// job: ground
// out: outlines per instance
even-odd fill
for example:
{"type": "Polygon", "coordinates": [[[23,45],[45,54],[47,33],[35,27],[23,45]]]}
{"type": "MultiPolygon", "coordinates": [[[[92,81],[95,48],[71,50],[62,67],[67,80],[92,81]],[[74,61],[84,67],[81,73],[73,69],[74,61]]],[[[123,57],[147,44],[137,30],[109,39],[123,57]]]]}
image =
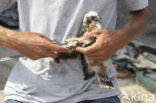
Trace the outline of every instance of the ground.
{"type": "MultiPolygon", "coordinates": [[[[11,68],[14,66],[17,61],[18,60],[12,60],[10,61],[4,62],[0,62],[0,103],[4,103],[2,102],[3,100],[3,89],[8,77],[8,76],[10,73],[11,68]]],[[[2,47],[0,47],[0,59],[2,57],[15,55],[18,54],[18,53],[12,50],[2,47]]]]}
{"type": "Polygon", "coordinates": [[[121,98],[122,103],[156,103],[156,94],[154,94],[145,89],[139,85],[135,83],[135,79],[133,78],[130,78],[126,79],[118,79],[119,86],[122,92],[122,95],[118,96],[121,98]],[[128,96],[128,98],[125,97],[128,96]]]}

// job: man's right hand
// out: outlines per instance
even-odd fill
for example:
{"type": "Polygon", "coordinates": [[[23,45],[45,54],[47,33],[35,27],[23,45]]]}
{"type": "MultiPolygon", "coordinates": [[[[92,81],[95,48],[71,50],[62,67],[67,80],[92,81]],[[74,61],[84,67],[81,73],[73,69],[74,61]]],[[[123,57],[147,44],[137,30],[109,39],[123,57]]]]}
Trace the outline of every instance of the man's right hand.
{"type": "Polygon", "coordinates": [[[9,48],[15,50],[20,53],[24,56],[29,58],[35,60],[42,58],[49,57],[56,58],[60,52],[68,52],[69,50],[69,49],[62,47],[58,45],[52,41],[48,38],[39,33],[29,32],[20,32],[14,31],[0,27],[0,37],[1,45],[9,48]],[[5,30],[2,30],[3,29],[5,30]]]}

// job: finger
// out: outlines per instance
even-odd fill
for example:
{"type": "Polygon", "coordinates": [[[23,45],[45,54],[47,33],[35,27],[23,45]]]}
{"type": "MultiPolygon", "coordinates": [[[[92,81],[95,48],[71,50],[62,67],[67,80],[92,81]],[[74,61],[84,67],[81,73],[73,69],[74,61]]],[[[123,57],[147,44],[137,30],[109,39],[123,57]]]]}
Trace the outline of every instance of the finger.
{"type": "Polygon", "coordinates": [[[111,59],[111,57],[110,53],[106,50],[105,51],[101,51],[88,56],[87,54],[87,56],[89,59],[97,61],[106,60],[108,60],[110,57],[111,59]]]}
{"type": "Polygon", "coordinates": [[[107,58],[102,56],[98,56],[94,57],[88,57],[89,60],[98,61],[103,61],[107,60],[107,58]]]}
{"type": "Polygon", "coordinates": [[[91,53],[86,56],[91,57],[97,57],[97,55],[101,56],[99,55],[105,55],[106,51],[107,50],[100,50],[102,49],[98,50],[95,52],[91,53]]]}
{"type": "Polygon", "coordinates": [[[96,38],[96,35],[95,35],[91,33],[87,33],[85,34],[78,40],[81,41],[92,38],[96,38]]]}
{"type": "Polygon", "coordinates": [[[57,54],[55,55],[60,54],[58,52],[51,49],[47,49],[46,51],[53,54],[57,54]]]}
{"type": "Polygon", "coordinates": [[[89,60],[96,61],[102,61],[102,59],[95,57],[88,57],[89,60]]]}
{"type": "Polygon", "coordinates": [[[57,54],[59,53],[53,52],[46,51],[44,56],[46,57],[50,57],[55,58],[59,55],[57,54]]]}
{"type": "Polygon", "coordinates": [[[96,38],[98,34],[102,33],[101,32],[101,29],[95,29],[97,30],[93,30],[92,32],[87,32],[83,34],[83,36],[78,40],[81,41],[88,39],[96,37],[94,38],[96,38]]]}
{"type": "Polygon", "coordinates": [[[61,46],[55,45],[57,46],[53,49],[56,51],[60,53],[61,51],[61,53],[64,52],[69,52],[71,51],[67,48],[61,46]]]}
{"type": "Polygon", "coordinates": [[[96,42],[90,46],[84,48],[82,47],[77,47],[76,50],[77,51],[82,53],[86,55],[92,54],[93,53],[100,49],[100,44],[99,46],[97,42],[96,42]]]}
{"type": "Polygon", "coordinates": [[[40,51],[38,51],[39,54],[45,57],[49,57],[56,58],[57,57],[59,53],[50,49],[43,49],[40,51]]]}
{"type": "Polygon", "coordinates": [[[48,46],[48,50],[49,49],[56,52],[60,53],[61,52],[69,52],[71,51],[67,48],[60,46],[56,44],[49,44],[48,46]]]}

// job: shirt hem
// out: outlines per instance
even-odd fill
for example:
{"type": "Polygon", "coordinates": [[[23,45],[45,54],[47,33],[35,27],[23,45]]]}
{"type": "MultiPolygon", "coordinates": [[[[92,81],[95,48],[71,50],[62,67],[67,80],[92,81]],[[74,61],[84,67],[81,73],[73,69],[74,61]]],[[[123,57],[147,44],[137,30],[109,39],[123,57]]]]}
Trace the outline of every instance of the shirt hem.
{"type": "Polygon", "coordinates": [[[47,101],[41,101],[33,99],[35,100],[29,100],[20,96],[15,95],[11,96],[6,96],[4,99],[4,101],[10,100],[14,100],[19,101],[23,103],[75,103],[87,100],[93,100],[102,98],[106,98],[120,95],[121,93],[121,92],[118,88],[117,90],[110,92],[98,94],[95,94],[91,96],[87,96],[85,100],[84,97],[74,97],[71,99],[56,101],[49,101],[45,102],[47,101]]]}

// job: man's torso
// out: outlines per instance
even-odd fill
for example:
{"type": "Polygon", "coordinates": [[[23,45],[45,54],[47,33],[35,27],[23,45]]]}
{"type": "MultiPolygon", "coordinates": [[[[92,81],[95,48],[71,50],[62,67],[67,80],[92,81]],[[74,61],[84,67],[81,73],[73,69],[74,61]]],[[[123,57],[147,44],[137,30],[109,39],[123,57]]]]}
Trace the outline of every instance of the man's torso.
{"type": "MultiPolygon", "coordinates": [[[[112,96],[118,95],[120,93],[118,89],[117,83],[115,79],[116,75],[115,68],[114,70],[113,64],[107,73],[109,77],[114,78],[113,82],[115,86],[115,90],[111,91],[107,91],[104,89],[99,87],[97,81],[94,77],[86,81],[83,78],[82,66],[81,65],[80,58],[73,60],[61,61],[60,64],[54,63],[53,58],[46,58],[34,61],[27,58],[20,58],[19,62],[16,65],[13,69],[9,78],[7,84],[5,88],[5,99],[16,99],[22,101],[33,103],[44,102],[73,103],[84,100],[90,99],[94,99],[112,96]]],[[[48,37],[55,42],[59,43],[63,41],[68,38],[77,36],[81,32],[81,28],[82,22],[84,15],[90,11],[96,11],[102,19],[101,18],[102,24],[103,29],[113,30],[115,26],[116,22],[116,10],[117,0],[57,0],[18,0],[18,5],[20,24],[20,30],[23,31],[38,32],[43,34],[48,37]]]]}

